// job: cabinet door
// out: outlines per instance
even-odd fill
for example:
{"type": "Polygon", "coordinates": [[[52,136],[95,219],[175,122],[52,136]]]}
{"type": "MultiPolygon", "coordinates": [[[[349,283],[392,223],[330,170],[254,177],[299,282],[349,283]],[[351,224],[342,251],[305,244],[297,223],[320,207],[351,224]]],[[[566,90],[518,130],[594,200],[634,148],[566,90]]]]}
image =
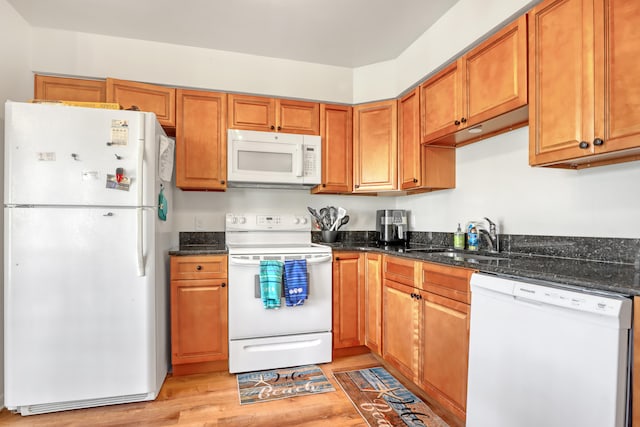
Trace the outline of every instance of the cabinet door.
{"type": "Polygon", "coordinates": [[[383,358],[391,364],[409,379],[416,380],[418,371],[419,319],[420,305],[415,296],[417,292],[414,288],[384,279],[383,284],[383,358]]]}
{"type": "Polygon", "coordinates": [[[422,305],[420,336],[421,361],[420,366],[420,384],[437,397],[439,401],[448,406],[451,402],[459,415],[464,413],[466,406],[467,374],[469,339],[469,305],[428,293],[421,292],[420,304],[422,305]]]}
{"type": "Polygon", "coordinates": [[[58,100],[82,102],[106,102],[106,85],[104,81],[57,77],[51,76],[35,75],[34,86],[34,98],[46,100],[58,100]]]}
{"type": "Polygon", "coordinates": [[[382,273],[381,269],[382,265],[382,254],[364,253],[365,267],[365,344],[374,354],[382,355],[382,273]]]}
{"type": "Polygon", "coordinates": [[[175,111],[176,101],[176,89],[174,88],[124,80],[120,80],[108,78],[106,83],[107,87],[107,102],[112,102],[120,104],[123,109],[136,109],[140,111],[155,113],[158,120],[163,127],[168,127],[172,128],[176,126],[176,115],[175,111]]]}
{"type": "Polygon", "coordinates": [[[463,117],[467,119],[466,126],[471,126],[513,110],[527,105],[527,18],[525,14],[518,19],[505,27],[487,41],[463,56],[464,68],[466,77],[465,86],[466,93],[464,98],[466,102],[463,117]]]}
{"type": "Polygon", "coordinates": [[[354,106],[354,192],[397,190],[397,100],[392,100],[354,106]]]}
{"type": "Polygon", "coordinates": [[[275,99],[255,96],[228,94],[228,112],[229,116],[228,123],[229,128],[272,132],[276,130],[276,104],[275,99]]]}
{"type": "Polygon", "coordinates": [[[363,281],[363,258],[359,252],[338,252],[334,255],[333,270],[333,348],[337,349],[364,345],[364,318],[363,281]]]}
{"type": "Polygon", "coordinates": [[[594,17],[593,0],[547,0],[535,7],[529,14],[529,114],[530,149],[529,161],[531,165],[547,164],[580,157],[594,153],[592,144],[582,144],[587,148],[580,148],[580,142],[592,141],[594,124],[594,69],[593,46],[594,40],[593,23],[594,17]]]}
{"type": "Polygon", "coordinates": [[[276,99],[276,131],[286,133],[316,135],[320,135],[320,104],[318,103],[281,99],[276,99]]]}
{"type": "Polygon", "coordinates": [[[176,186],[183,189],[192,190],[224,190],[226,186],[227,153],[226,134],[226,94],[213,92],[185,90],[179,89],[177,93],[177,105],[178,125],[176,129],[176,186]]]}
{"type": "Polygon", "coordinates": [[[226,279],[209,279],[207,280],[175,280],[171,282],[171,326],[172,364],[178,364],[204,362],[228,359],[227,294],[226,279]]]}
{"type": "Polygon", "coordinates": [[[312,193],[352,193],[352,158],[352,152],[353,148],[352,139],[353,134],[352,117],[353,108],[349,106],[322,104],[320,108],[320,133],[322,140],[322,183],[313,189],[312,193]]]}
{"type": "Polygon", "coordinates": [[[605,36],[595,38],[596,54],[596,127],[594,137],[603,140],[602,146],[594,139],[595,153],[603,153],[640,147],[640,86],[638,58],[640,54],[640,2],[621,0],[596,0],[596,21],[595,34],[605,36]]]}
{"type": "Polygon", "coordinates": [[[398,140],[399,162],[399,177],[400,189],[403,190],[418,188],[422,185],[421,166],[420,116],[420,93],[418,88],[417,88],[400,99],[398,103],[398,125],[399,135],[398,140]]]}
{"type": "Polygon", "coordinates": [[[461,120],[464,116],[464,92],[462,88],[464,75],[461,69],[463,62],[458,60],[447,67],[424,83],[420,87],[421,113],[421,128],[422,142],[427,143],[445,135],[455,133],[462,124],[461,120]]]}

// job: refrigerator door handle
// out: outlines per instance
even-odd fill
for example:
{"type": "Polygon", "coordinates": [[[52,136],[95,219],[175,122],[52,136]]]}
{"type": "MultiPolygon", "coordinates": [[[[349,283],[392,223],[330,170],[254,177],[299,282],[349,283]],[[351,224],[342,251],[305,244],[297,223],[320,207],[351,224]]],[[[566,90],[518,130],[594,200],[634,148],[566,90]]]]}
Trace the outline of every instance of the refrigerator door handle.
{"type": "Polygon", "coordinates": [[[138,150],[138,167],[136,179],[139,181],[137,185],[138,189],[138,206],[143,206],[143,189],[144,191],[143,174],[144,150],[145,142],[143,138],[137,142],[139,143],[138,150]]]}
{"type": "Polygon", "coordinates": [[[143,251],[143,207],[139,207],[136,209],[137,213],[137,258],[138,276],[141,277],[145,276],[145,271],[143,251]]]}

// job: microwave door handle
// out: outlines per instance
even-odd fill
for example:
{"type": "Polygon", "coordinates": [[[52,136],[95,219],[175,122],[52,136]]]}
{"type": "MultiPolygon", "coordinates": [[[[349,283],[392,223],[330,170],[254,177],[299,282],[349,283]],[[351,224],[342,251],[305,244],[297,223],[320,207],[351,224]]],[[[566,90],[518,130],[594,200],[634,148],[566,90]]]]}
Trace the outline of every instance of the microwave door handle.
{"type": "Polygon", "coordinates": [[[302,177],[303,175],[303,166],[304,158],[302,154],[303,150],[301,145],[296,145],[295,152],[295,162],[294,160],[295,166],[295,176],[298,177],[302,177]]]}

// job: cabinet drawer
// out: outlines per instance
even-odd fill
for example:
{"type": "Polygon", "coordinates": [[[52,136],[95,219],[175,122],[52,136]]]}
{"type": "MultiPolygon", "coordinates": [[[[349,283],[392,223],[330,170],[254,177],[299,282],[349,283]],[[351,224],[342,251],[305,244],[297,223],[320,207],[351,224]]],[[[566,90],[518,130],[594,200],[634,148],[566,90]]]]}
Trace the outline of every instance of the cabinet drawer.
{"type": "Polygon", "coordinates": [[[453,299],[465,303],[470,303],[470,288],[469,283],[471,275],[474,270],[457,267],[447,266],[423,262],[422,265],[422,278],[420,286],[422,290],[453,299]]]}
{"type": "Polygon", "coordinates": [[[419,271],[419,262],[412,260],[385,255],[383,263],[383,279],[393,280],[393,281],[411,286],[415,286],[416,282],[416,275],[419,271]]]}
{"type": "Polygon", "coordinates": [[[208,255],[206,256],[171,256],[171,280],[192,279],[202,279],[227,278],[227,255],[216,255],[214,256],[208,255]]]}

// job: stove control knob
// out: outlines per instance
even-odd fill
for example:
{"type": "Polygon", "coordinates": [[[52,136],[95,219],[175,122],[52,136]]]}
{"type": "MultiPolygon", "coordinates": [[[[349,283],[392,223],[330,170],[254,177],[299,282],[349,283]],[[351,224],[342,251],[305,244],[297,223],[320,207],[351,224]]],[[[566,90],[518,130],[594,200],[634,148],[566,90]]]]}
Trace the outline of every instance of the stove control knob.
{"type": "Polygon", "coordinates": [[[308,220],[306,217],[302,217],[301,220],[302,224],[307,224],[308,220]]]}
{"type": "Polygon", "coordinates": [[[300,224],[300,219],[299,217],[295,217],[293,221],[295,225],[296,224],[300,224]]]}
{"type": "Polygon", "coordinates": [[[228,218],[228,222],[230,222],[232,224],[236,224],[237,222],[237,217],[233,216],[229,216],[228,218]]]}
{"type": "Polygon", "coordinates": [[[246,218],[241,216],[238,220],[240,224],[245,224],[246,222],[246,218]]]}

